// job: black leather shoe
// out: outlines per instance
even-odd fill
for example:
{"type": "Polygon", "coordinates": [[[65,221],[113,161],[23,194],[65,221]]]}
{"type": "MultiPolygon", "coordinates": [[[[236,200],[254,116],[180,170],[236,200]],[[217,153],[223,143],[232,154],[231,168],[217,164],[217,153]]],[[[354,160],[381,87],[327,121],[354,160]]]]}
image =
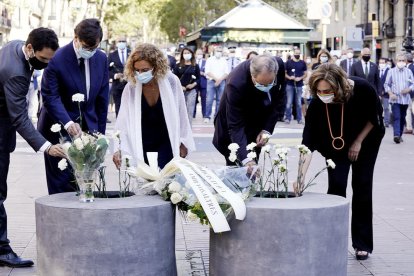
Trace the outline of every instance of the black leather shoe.
{"type": "Polygon", "coordinates": [[[16,253],[12,252],[10,252],[10,253],[2,255],[0,255],[0,266],[6,266],[16,268],[25,267],[29,267],[34,265],[33,261],[29,260],[25,260],[20,258],[16,253]]]}

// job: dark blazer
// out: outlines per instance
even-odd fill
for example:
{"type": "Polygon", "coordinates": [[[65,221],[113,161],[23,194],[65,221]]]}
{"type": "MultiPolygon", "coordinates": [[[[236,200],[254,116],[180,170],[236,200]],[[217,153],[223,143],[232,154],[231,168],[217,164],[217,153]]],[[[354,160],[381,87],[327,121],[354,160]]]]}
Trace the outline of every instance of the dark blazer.
{"type": "MultiPolygon", "coordinates": [[[[200,75],[199,89],[206,89],[207,87],[207,78],[204,76],[200,75]]],[[[204,73],[205,71],[206,60],[203,58],[201,62],[201,67],[199,63],[196,63],[199,65],[200,71],[204,73]]]]}
{"type": "Polygon", "coordinates": [[[284,112],[284,90],[281,90],[284,85],[284,67],[280,68],[277,77],[277,85],[270,90],[271,102],[267,94],[255,88],[251,77],[250,68],[250,59],[238,65],[228,76],[224,92],[221,99],[219,109],[215,121],[215,130],[213,140],[214,147],[227,158],[229,154],[228,145],[234,142],[239,144],[238,157],[240,161],[244,160],[247,156],[246,145],[252,142],[255,142],[258,134],[263,130],[273,133],[279,115],[284,112]]]}
{"type": "MultiPolygon", "coordinates": [[[[112,85],[111,90],[112,93],[122,93],[123,90],[127,82],[122,80],[117,79],[116,81],[113,76],[117,73],[123,73],[124,69],[124,64],[122,64],[121,59],[120,61],[118,50],[116,50],[114,51],[108,55],[109,73],[109,77],[112,81],[112,85]],[[113,65],[111,66],[112,61],[113,65]]],[[[128,58],[130,54],[130,50],[128,49],[124,49],[126,50],[127,58],[128,58]]],[[[125,60],[125,64],[126,62],[128,60],[125,60]]]]}
{"type": "MultiPolygon", "coordinates": [[[[348,71],[347,65],[348,59],[344,59],[346,60],[342,60],[340,63],[340,67],[349,75],[350,75],[348,71]]],[[[352,65],[356,63],[359,60],[353,59],[351,60],[353,60],[352,65]]]]}
{"type": "Polygon", "coordinates": [[[171,71],[173,71],[174,70],[177,63],[176,59],[174,59],[176,58],[170,55],[167,55],[168,63],[171,71]]]}
{"type": "Polygon", "coordinates": [[[365,77],[364,70],[363,66],[365,66],[364,63],[363,64],[361,60],[352,65],[351,72],[350,76],[355,76],[366,79],[374,88],[377,93],[377,95],[380,95],[381,90],[380,86],[381,84],[379,78],[379,72],[378,67],[375,63],[371,62],[369,64],[369,73],[367,78],[365,77]]]}
{"type": "MultiPolygon", "coordinates": [[[[380,77],[380,86],[379,95],[385,98],[389,98],[389,97],[388,93],[385,93],[385,89],[384,86],[388,72],[389,72],[389,68],[387,68],[384,70],[384,74],[380,77]]],[[[378,70],[379,72],[380,75],[380,70],[378,70]]]]}
{"type": "MultiPolygon", "coordinates": [[[[77,93],[81,93],[84,89],[82,86],[81,73],[77,58],[73,46],[73,42],[59,49],[48,65],[44,72],[42,80],[42,91],[43,102],[38,123],[38,128],[44,136],[53,141],[57,142],[59,138],[59,134],[50,132],[50,127],[55,123],[60,123],[64,126],[70,121],[79,122],[79,115],[78,103],[72,101],[72,96],[77,93]]],[[[87,127],[90,132],[96,132],[105,133],[108,108],[109,89],[108,66],[107,58],[104,52],[98,50],[93,57],[89,59],[90,77],[90,89],[87,101],[81,104],[82,115],[87,127]]]]}
{"type": "Polygon", "coordinates": [[[0,50],[0,118],[1,122],[0,127],[0,152],[13,152],[15,148],[16,138],[15,140],[16,130],[24,138],[35,151],[38,151],[47,141],[34,127],[28,116],[27,104],[26,95],[27,97],[32,72],[22,50],[23,41],[11,41],[0,50]]]}

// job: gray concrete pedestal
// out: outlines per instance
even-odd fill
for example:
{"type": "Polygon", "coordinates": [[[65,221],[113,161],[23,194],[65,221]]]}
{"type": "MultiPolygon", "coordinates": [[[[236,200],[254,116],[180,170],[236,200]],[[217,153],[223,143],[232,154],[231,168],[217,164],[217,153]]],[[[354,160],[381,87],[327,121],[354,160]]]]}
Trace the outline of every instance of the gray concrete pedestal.
{"type": "Polygon", "coordinates": [[[163,200],[158,196],[132,196],[127,198],[97,199],[92,203],[81,203],[74,193],[63,193],[40,198],[36,200],[37,265],[39,275],[89,275],[109,276],[118,275],[167,276],[176,275],[175,244],[175,218],[174,209],[170,203],[163,200]]]}
{"type": "Polygon", "coordinates": [[[240,221],[233,219],[230,222],[231,231],[218,234],[210,231],[210,275],[219,276],[253,275],[268,276],[319,276],[324,275],[347,276],[347,262],[349,211],[349,202],[344,198],[331,195],[312,193],[305,193],[302,197],[283,199],[255,198],[247,202],[247,215],[244,221],[240,221]]]}

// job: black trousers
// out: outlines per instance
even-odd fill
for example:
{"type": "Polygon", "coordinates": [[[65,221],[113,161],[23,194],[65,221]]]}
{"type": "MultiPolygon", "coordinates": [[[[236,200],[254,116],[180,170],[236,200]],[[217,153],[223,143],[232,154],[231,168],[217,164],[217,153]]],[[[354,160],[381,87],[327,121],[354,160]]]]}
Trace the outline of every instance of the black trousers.
{"type": "Polygon", "coordinates": [[[7,197],[7,193],[8,189],[7,184],[7,178],[9,169],[10,159],[10,152],[14,151],[16,144],[16,134],[15,130],[12,126],[10,120],[7,118],[0,118],[0,255],[5,254],[12,252],[12,250],[9,244],[9,240],[7,237],[7,214],[4,205],[4,203],[7,197]]]}
{"type": "Polygon", "coordinates": [[[60,193],[68,192],[72,192],[76,191],[76,181],[73,172],[73,168],[69,165],[65,170],[61,171],[58,167],[58,163],[62,158],[58,157],[50,156],[44,153],[45,166],[48,191],[50,195],[60,193]]]}
{"type": "Polygon", "coordinates": [[[370,144],[369,148],[363,144],[356,162],[352,162],[345,158],[337,159],[333,159],[336,165],[335,169],[328,169],[328,180],[329,178],[328,194],[331,194],[346,197],[346,192],[348,176],[350,168],[352,166],[352,180],[351,182],[353,191],[352,202],[352,211],[351,226],[352,244],[353,248],[366,251],[371,253],[373,249],[372,200],[373,174],[377,156],[379,149],[379,142],[378,145],[370,144]]]}

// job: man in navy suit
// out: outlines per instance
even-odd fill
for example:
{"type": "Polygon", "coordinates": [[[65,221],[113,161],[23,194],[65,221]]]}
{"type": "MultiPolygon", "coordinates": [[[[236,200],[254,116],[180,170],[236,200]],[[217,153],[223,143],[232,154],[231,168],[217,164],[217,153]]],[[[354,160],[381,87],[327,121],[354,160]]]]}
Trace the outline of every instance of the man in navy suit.
{"type": "Polygon", "coordinates": [[[380,86],[379,95],[380,95],[383,108],[384,112],[384,123],[385,127],[389,127],[390,118],[389,97],[388,93],[385,92],[385,90],[384,86],[389,69],[387,66],[387,58],[381,57],[379,60],[379,65],[378,63],[379,70],[380,86]]]}
{"type": "Polygon", "coordinates": [[[125,64],[130,52],[127,48],[126,37],[119,37],[117,40],[117,50],[109,54],[108,58],[109,70],[109,77],[112,81],[111,93],[114,100],[116,116],[118,116],[119,110],[121,103],[122,93],[125,86],[127,82],[123,74],[125,64]]]}
{"type": "MultiPolygon", "coordinates": [[[[75,37],[73,41],[58,50],[56,54],[43,74],[42,85],[43,106],[39,116],[38,127],[39,131],[52,142],[59,142],[59,134],[51,132],[50,127],[56,123],[64,125],[64,137],[68,134],[73,137],[79,136],[82,131],[105,133],[108,108],[109,87],[108,66],[107,58],[104,52],[97,50],[103,35],[101,26],[99,21],[95,19],[85,19],[78,24],[75,29],[75,37]],[[81,105],[81,115],[78,108],[78,103],[72,101],[72,96],[78,93],[85,94],[85,100],[81,105]]],[[[74,178],[69,169],[60,172],[57,166],[60,159],[44,155],[49,194],[75,191],[74,178]]]]}
{"type": "Polygon", "coordinates": [[[213,140],[213,144],[220,153],[225,157],[227,165],[234,165],[235,163],[229,159],[230,152],[227,146],[232,143],[237,143],[240,147],[237,153],[237,158],[243,165],[248,166],[255,165],[255,161],[247,157],[247,152],[246,147],[249,143],[254,142],[258,144],[256,150],[259,157],[260,148],[266,144],[267,140],[262,134],[272,134],[278,118],[284,111],[284,100],[285,93],[281,90],[284,82],[284,70],[279,67],[277,58],[268,55],[261,55],[255,57],[251,60],[244,61],[229,74],[218,112],[214,122],[215,128],[213,140]],[[282,70],[281,78],[278,77],[278,70],[282,70]]]}
{"type": "Polygon", "coordinates": [[[377,93],[378,96],[380,96],[380,84],[378,67],[375,63],[371,62],[370,63],[371,56],[371,52],[369,48],[363,48],[361,52],[361,60],[353,64],[351,70],[350,76],[355,76],[366,79],[373,87],[377,93]]]}
{"type": "Polygon", "coordinates": [[[348,48],[346,52],[346,59],[345,59],[340,62],[340,66],[350,77],[350,74],[352,66],[357,60],[354,59],[354,53],[353,48],[348,48]]]}
{"type": "Polygon", "coordinates": [[[28,115],[28,110],[26,98],[28,93],[31,76],[35,69],[40,70],[45,68],[59,46],[57,36],[53,30],[45,28],[38,28],[31,31],[26,41],[15,40],[8,43],[0,50],[0,266],[19,267],[33,266],[33,261],[21,259],[11,248],[7,235],[7,216],[5,208],[3,204],[7,197],[7,178],[10,161],[10,153],[13,152],[16,146],[16,131],[25,139],[34,150],[57,156],[64,156],[64,152],[59,145],[51,145],[34,127],[28,115]]]}
{"type": "MultiPolygon", "coordinates": [[[[196,62],[198,65],[200,69],[200,78],[198,88],[198,92],[200,96],[201,101],[202,113],[203,118],[206,118],[206,99],[207,81],[205,73],[205,69],[206,59],[204,59],[203,49],[197,49],[196,52],[196,62]]],[[[195,118],[196,112],[197,100],[195,107],[194,114],[193,118],[194,116],[195,118]]]]}

